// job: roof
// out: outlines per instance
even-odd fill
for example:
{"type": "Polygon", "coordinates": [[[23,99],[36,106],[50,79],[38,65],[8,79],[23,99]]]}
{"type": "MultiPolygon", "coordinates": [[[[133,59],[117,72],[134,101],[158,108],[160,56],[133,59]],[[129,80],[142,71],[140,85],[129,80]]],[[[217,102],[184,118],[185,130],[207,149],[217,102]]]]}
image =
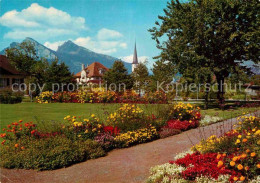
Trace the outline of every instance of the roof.
{"type": "MultiPolygon", "coordinates": [[[[109,69],[100,63],[98,62],[93,62],[93,63],[86,67],[85,70],[87,73],[87,77],[101,77],[104,75],[100,73],[99,70],[100,69],[105,69],[103,70],[108,71],[109,69]]],[[[81,77],[81,71],[79,72],[78,73],[73,76],[75,77],[81,77]]]]}
{"type": "Polygon", "coordinates": [[[138,60],[136,46],[136,42],[135,44],[133,58],[133,63],[131,64],[138,64],[138,60]]]}
{"type": "Polygon", "coordinates": [[[23,73],[18,71],[15,67],[11,65],[9,60],[8,59],[5,55],[0,55],[0,68],[5,70],[9,72],[14,75],[26,75],[23,73]]]}

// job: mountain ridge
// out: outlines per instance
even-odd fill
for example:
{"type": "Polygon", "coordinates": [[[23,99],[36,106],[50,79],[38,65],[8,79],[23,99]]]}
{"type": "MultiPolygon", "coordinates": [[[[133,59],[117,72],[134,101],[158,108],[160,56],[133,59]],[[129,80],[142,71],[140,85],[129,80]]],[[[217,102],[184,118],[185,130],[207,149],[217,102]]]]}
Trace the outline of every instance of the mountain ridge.
{"type": "MultiPolygon", "coordinates": [[[[78,45],[73,42],[70,40],[67,41],[58,47],[57,51],[55,51],[45,46],[32,38],[28,37],[27,37],[21,42],[28,41],[32,42],[35,46],[36,52],[37,52],[37,56],[41,57],[45,57],[48,61],[51,61],[57,58],[61,61],[65,63],[69,67],[71,72],[76,73],[80,72],[81,70],[81,64],[89,65],[94,62],[99,62],[105,66],[109,68],[113,65],[114,61],[119,60],[118,58],[103,54],[97,53],[86,48],[78,45]]],[[[5,54],[5,50],[8,48],[13,48],[19,45],[21,43],[16,42],[12,42],[9,47],[6,48],[1,51],[0,54],[5,54]]],[[[124,64],[128,71],[129,72],[131,72],[131,63],[125,62],[123,61],[124,64]]]]}

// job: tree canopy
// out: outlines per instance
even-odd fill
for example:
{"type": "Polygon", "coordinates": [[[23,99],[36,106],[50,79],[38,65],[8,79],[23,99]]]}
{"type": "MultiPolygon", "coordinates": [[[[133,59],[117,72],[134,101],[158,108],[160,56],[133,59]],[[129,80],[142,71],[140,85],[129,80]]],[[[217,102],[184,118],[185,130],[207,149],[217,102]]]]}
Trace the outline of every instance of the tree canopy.
{"type": "Polygon", "coordinates": [[[224,80],[233,71],[235,67],[245,71],[246,67],[241,65],[242,62],[251,61],[257,63],[259,60],[259,11],[260,3],[256,0],[245,1],[243,0],[192,0],[186,3],[181,3],[177,0],[171,0],[164,11],[165,15],[158,17],[160,21],[155,22],[156,26],[149,30],[152,34],[152,38],[156,40],[158,49],[161,49],[160,59],[172,62],[178,69],[181,74],[189,67],[197,68],[204,67],[208,69],[215,74],[219,87],[218,98],[222,103],[224,91],[220,89],[223,87],[224,80]],[[165,35],[167,40],[162,39],[165,35]]]}
{"type": "Polygon", "coordinates": [[[122,61],[115,61],[112,67],[112,68],[108,69],[110,70],[106,72],[105,73],[103,78],[109,88],[110,86],[112,87],[111,89],[118,91],[120,90],[122,93],[122,89],[123,91],[125,86],[125,89],[131,89],[133,86],[133,80],[131,76],[129,75],[128,74],[127,70],[124,65],[122,61]]]}

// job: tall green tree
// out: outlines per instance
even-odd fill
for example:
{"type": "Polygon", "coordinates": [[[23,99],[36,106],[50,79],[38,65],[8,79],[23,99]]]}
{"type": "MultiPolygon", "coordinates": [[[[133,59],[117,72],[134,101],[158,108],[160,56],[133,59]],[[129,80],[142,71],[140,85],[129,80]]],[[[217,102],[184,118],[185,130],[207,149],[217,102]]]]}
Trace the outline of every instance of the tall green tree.
{"type": "Polygon", "coordinates": [[[123,92],[124,88],[127,89],[131,89],[133,86],[133,78],[128,74],[127,70],[124,65],[122,61],[115,61],[112,67],[106,72],[105,73],[103,78],[106,83],[107,86],[114,90],[118,91],[123,92]]]}
{"type": "Polygon", "coordinates": [[[153,64],[153,68],[152,69],[153,75],[152,77],[154,82],[157,83],[157,80],[160,83],[165,83],[165,85],[169,84],[172,80],[173,82],[173,78],[176,73],[176,70],[172,62],[160,60],[158,60],[153,64]]]}
{"type": "MultiPolygon", "coordinates": [[[[52,90],[52,84],[56,83],[59,84],[64,83],[68,83],[72,81],[72,75],[69,70],[68,66],[65,65],[65,63],[59,63],[58,59],[56,59],[50,63],[48,62],[46,58],[39,58],[35,49],[35,45],[29,41],[25,41],[16,46],[17,47],[7,49],[6,52],[8,58],[13,66],[18,70],[27,74],[28,78],[27,77],[27,82],[34,83],[38,86],[42,87],[44,84],[44,90],[52,90]]],[[[36,90],[36,95],[40,91],[38,87],[36,90]]]]}
{"type": "MultiPolygon", "coordinates": [[[[73,76],[68,67],[64,62],[59,63],[58,59],[57,59],[48,64],[48,66],[45,73],[46,73],[45,77],[46,85],[46,90],[50,90],[53,88],[52,85],[53,84],[55,83],[61,87],[62,85],[63,84],[67,84],[72,82],[73,78],[73,76]]],[[[59,88],[61,89],[63,88],[59,88]]]]}
{"type": "Polygon", "coordinates": [[[39,62],[39,57],[38,57],[33,43],[29,41],[26,41],[19,44],[15,47],[6,49],[6,54],[11,63],[17,70],[27,74],[27,75],[31,75],[35,74],[35,67],[37,63],[38,60],[39,62]]]}
{"type": "Polygon", "coordinates": [[[218,85],[218,98],[221,103],[224,101],[224,82],[231,72],[233,67],[239,67],[240,71],[246,68],[240,64],[250,60],[256,63],[259,61],[259,17],[259,13],[260,3],[256,0],[245,1],[243,0],[192,0],[185,3],[181,3],[177,0],[172,0],[164,10],[165,16],[159,16],[160,24],[157,20],[156,26],[149,30],[157,43],[157,47],[161,50],[160,59],[172,62],[177,66],[180,73],[183,73],[187,67],[204,67],[209,69],[216,77],[218,85]],[[167,37],[166,41],[161,41],[160,37],[167,37]]]}
{"type": "Polygon", "coordinates": [[[147,64],[147,60],[145,63],[139,63],[135,69],[134,70],[132,74],[132,75],[134,82],[134,89],[138,90],[140,95],[141,90],[147,90],[149,83],[150,78],[149,75],[148,69],[145,64],[146,62],[147,64]]]}

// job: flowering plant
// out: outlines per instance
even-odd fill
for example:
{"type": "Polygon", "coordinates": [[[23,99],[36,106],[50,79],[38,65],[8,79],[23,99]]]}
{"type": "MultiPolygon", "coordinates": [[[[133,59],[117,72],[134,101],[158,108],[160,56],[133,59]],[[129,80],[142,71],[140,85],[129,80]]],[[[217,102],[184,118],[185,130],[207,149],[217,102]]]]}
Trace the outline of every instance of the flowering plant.
{"type": "Polygon", "coordinates": [[[145,125],[144,114],[143,110],[136,105],[132,104],[124,104],[115,112],[110,114],[107,119],[107,123],[112,126],[118,126],[121,130],[125,131],[129,131],[141,128],[142,127],[145,125]]]}
{"type": "Polygon", "coordinates": [[[149,126],[151,127],[139,129],[134,131],[129,131],[126,133],[119,134],[119,135],[114,138],[115,142],[117,143],[119,147],[127,147],[134,144],[148,142],[146,141],[151,141],[152,139],[157,138],[157,132],[155,127],[149,126]]]}

